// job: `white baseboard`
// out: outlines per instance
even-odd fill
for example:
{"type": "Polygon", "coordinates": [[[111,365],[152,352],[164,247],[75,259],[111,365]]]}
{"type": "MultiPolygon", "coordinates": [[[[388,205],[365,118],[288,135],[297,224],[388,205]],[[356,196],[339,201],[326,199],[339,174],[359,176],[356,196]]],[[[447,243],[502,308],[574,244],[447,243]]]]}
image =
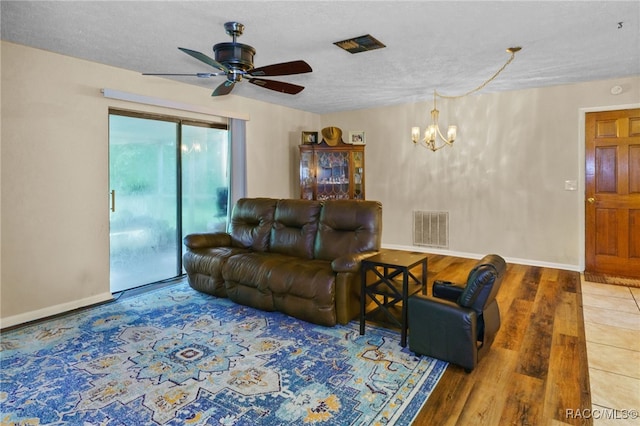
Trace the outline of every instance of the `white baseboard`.
{"type": "Polygon", "coordinates": [[[107,292],[86,298],[52,306],[41,309],[20,314],[4,318],[0,318],[0,329],[4,329],[13,326],[27,323],[31,321],[37,320],[64,313],[76,309],[113,300],[113,295],[109,292],[107,292]]]}
{"type": "MultiPolygon", "coordinates": [[[[428,247],[395,245],[387,245],[383,244],[382,248],[408,251],[421,252],[431,254],[435,254],[451,256],[474,259],[480,259],[488,253],[479,254],[475,253],[456,252],[444,249],[440,249],[428,247]]],[[[507,263],[511,263],[531,266],[535,266],[566,270],[580,272],[582,272],[582,268],[578,265],[563,264],[525,259],[504,257],[504,258],[507,263]]]]}

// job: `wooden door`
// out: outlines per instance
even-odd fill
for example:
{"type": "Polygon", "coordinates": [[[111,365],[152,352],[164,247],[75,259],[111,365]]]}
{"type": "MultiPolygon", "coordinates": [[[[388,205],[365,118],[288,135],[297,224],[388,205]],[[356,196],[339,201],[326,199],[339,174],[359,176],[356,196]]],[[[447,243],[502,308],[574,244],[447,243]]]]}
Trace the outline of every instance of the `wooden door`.
{"type": "Polygon", "coordinates": [[[591,113],[586,114],[585,144],[586,176],[585,206],[586,226],[586,271],[590,272],[632,277],[640,277],[640,109],[623,110],[591,113]]]}

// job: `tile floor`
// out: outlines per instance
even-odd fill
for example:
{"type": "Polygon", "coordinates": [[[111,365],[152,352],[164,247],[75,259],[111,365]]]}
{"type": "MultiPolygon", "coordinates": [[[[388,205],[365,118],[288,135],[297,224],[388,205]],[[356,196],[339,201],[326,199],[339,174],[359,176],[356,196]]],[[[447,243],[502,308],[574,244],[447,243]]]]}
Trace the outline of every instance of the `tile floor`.
{"type": "Polygon", "coordinates": [[[640,410],[640,288],[623,287],[589,282],[585,282],[583,276],[582,287],[583,309],[591,390],[593,417],[595,426],[613,425],[617,426],[632,425],[640,425],[640,417],[636,417],[640,410]]]}

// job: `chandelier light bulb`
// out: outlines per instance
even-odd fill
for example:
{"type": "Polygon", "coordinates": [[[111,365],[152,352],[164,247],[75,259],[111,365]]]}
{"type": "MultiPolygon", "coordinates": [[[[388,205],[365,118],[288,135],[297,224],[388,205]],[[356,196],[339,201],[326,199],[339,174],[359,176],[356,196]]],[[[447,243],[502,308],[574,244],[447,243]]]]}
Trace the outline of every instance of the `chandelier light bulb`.
{"type": "Polygon", "coordinates": [[[453,125],[449,125],[448,127],[447,138],[450,143],[453,143],[456,138],[457,134],[457,126],[453,125]]]}
{"type": "Polygon", "coordinates": [[[436,136],[437,130],[436,125],[432,124],[430,125],[429,125],[425,132],[425,140],[429,142],[434,142],[436,138],[436,136]]]}
{"type": "Polygon", "coordinates": [[[420,128],[418,127],[412,127],[411,133],[412,135],[412,140],[414,143],[418,143],[419,142],[420,134],[420,128]]]}

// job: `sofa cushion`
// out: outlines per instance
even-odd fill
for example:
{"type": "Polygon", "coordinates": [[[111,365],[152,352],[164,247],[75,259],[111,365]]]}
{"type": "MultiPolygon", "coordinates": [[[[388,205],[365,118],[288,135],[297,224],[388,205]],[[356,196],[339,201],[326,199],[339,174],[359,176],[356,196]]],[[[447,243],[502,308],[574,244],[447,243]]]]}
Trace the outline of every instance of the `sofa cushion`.
{"type": "Polygon", "coordinates": [[[269,239],[273,221],[277,200],[269,198],[260,198],[246,199],[239,199],[233,209],[229,231],[231,235],[231,242],[234,247],[250,248],[257,251],[267,251],[269,247],[269,239]]]}
{"type": "Polygon", "coordinates": [[[273,264],[267,281],[267,285],[273,294],[290,294],[300,298],[311,299],[317,299],[318,305],[334,306],[334,300],[333,287],[335,283],[335,274],[331,267],[330,262],[319,260],[311,260],[303,262],[299,262],[295,257],[281,256],[277,264],[273,264]]]}
{"type": "Polygon", "coordinates": [[[312,260],[300,261],[299,257],[273,253],[251,252],[234,256],[228,259],[223,268],[223,274],[228,297],[235,302],[265,310],[276,310],[297,318],[318,324],[332,326],[336,324],[335,300],[335,283],[336,277],[328,261],[312,260]]]}
{"type": "Polygon", "coordinates": [[[189,283],[194,289],[220,297],[225,297],[227,293],[224,284],[224,280],[222,274],[222,265],[232,256],[239,253],[247,252],[248,249],[225,247],[211,247],[188,250],[183,256],[183,265],[189,276],[189,283]]]}
{"type": "Polygon", "coordinates": [[[336,286],[336,274],[332,271],[330,261],[316,260],[309,260],[302,262],[292,257],[283,257],[281,263],[273,266],[268,281],[268,285],[273,297],[274,308],[278,311],[303,320],[326,326],[333,326],[337,323],[336,314],[335,290],[336,286]]]}
{"type": "Polygon", "coordinates": [[[313,258],[313,248],[318,227],[318,219],[322,205],[320,201],[298,200],[280,200],[277,204],[275,212],[273,227],[271,231],[269,252],[271,252],[300,257],[307,259],[313,258]]]}
{"type": "Polygon", "coordinates": [[[319,225],[314,250],[314,258],[325,260],[333,260],[345,254],[380,250],[381,243],[382,217],[382,204],[376,201],[332,200],[326,200],[320,214],[319,225]]]}
{"type": "Polygon", "coordinates": [[[277,254],[261,252],[250,252],[233,256],[228,259],[223,266],[222,272],[224,279],[228,297],[235,302],[241,304],[268,311],[274,310],[271,292],[267,284],[267,279],[273,264],[279,262],[276,260],[277,254]]]}

